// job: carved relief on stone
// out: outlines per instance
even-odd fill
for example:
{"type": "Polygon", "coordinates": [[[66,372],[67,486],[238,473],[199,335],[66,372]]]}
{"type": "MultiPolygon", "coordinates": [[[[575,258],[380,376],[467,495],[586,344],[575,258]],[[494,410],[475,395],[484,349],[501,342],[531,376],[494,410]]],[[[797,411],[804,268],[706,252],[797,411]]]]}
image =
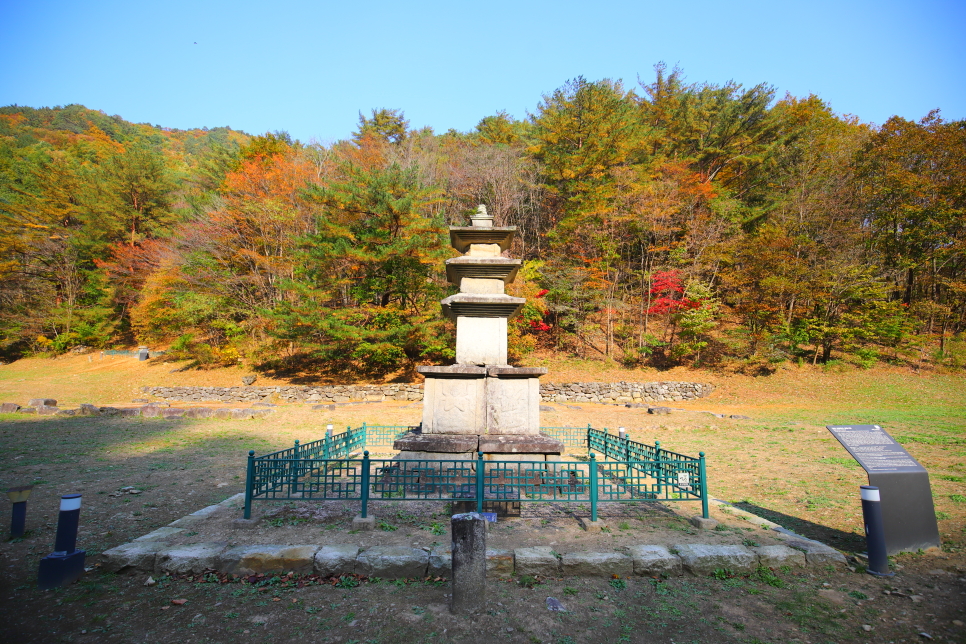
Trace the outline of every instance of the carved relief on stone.
{"type": "Polygon", "coordinates": [[[487,378],[487,434],[535,434],[539,432],[537,412],[539,408],[533,402],[531,381],[537,382],[536,378],[513,379],[487,378]]]}
{"type": "Polygon", "coordinates": [[[426,399],[424,403],[424,432],[431,433],[464,434],[482,433],[484,378],[426,378],[426,399]]]}

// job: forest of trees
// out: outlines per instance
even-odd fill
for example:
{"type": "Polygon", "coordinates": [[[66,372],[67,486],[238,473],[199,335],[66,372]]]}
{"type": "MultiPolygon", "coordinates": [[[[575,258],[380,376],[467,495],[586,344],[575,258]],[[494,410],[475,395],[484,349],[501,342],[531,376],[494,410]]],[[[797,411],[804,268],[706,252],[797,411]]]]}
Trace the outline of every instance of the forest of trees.
{"type": "Polygon", "coordinates": [[[915,123],[895,116],[879,127],[837,114],[817,96],[776,98],[773,87],[686,83],[680,70],[657,66],[651,82],[632,88],[610,80],[574,79],[540,100],[524,121],[502,112],[483,118],[471,133],[411,128],[401,109],[376,109],[360,117],[356,132],[330,146],[293,141],[284,131],[252,136],[226,127],[184,131],[131,122],[77,105],[38,109],[16,106],[0,107],[0,358],[144,343],[205,366],[244,363],[254,368],[378,377],[453,358],[454,328],[440,316],[438,300],[454,290],[445,280],[443,261],[454,255],[445,232],[483,202],[499,224],[519,228],[511,254],[527,260],[511,293],[529,298],[523,315],[511,324],[511,354],[516,360],[535,350],[614,360],[628,366],[706,365],[764,374],[783,361],[924,364],[961,368],[966,359],[966,121],[945,122],[936,110],[915,123]]]}

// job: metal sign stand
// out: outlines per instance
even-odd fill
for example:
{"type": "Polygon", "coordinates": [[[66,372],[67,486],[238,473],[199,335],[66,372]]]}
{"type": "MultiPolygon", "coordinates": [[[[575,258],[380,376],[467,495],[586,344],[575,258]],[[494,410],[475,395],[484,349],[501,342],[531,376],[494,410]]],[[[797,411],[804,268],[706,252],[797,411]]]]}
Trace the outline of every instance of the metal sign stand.
{"type": "Polygon", "coordinates": [[[866,471],[870,485],[878,488],[881,498],[881,507],[887,554],[939,548],[941,544],[927,471],[898,443],[878,425],[830,425],[826,427],[866,471]]]}

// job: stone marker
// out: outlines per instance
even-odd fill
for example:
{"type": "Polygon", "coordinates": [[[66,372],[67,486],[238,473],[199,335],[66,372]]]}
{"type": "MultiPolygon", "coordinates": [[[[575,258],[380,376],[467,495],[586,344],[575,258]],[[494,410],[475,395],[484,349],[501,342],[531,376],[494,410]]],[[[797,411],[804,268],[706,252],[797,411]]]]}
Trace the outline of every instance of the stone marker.
{"type": "Polygon", "coordinates": [[[452,545],[452,564],[453,576],[450,612],[466,614],[481,610],[485,603],[486,577],[487,560],[486,555],[486,520],[481,514],[473,512],[453,515],[451,519],[452,545]]]}

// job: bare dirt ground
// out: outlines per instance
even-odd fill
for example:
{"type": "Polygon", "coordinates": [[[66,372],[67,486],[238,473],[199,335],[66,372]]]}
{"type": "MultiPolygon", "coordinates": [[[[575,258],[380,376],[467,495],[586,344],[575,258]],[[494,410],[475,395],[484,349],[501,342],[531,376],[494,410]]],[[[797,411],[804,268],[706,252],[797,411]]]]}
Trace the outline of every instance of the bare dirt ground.
{"type": "MultiPolygon", "coordinates": [[[[69,588],[45,592],[34,590],[38,561],[52,550],[59,494],[84,493],[79,545],[93,555],[241,491],[247,449],[265,452],[321,437],[325,425],[408,424],[419,422],[420,407],[394,403],[338,407],[335,411],[312,411],[301,405],[285,406],[269,418],[255,420],[78,418],[0,416],[0,487],[34,483],[25,539],[0,543],[0,642],[158,642],[313,641],[363,644],[418,641],[597,642],[904,642],[934,640],[966,642],[966,556],[966,433],[966,379],[953,376],[917,376],[892,370],[829,372],[818,369],[789,369],[767,378],[727,377],[696,373],[655,374],[608,370],[552,380],[689,380],[714,382],[719,388],[708,398],[674,406],[689,410],[655,418],[642,410],[597,405],[561,406],[543,414],[542,425],[626,426],[631,437],[686,454],[707,453],[711,494],[851,554],[864,549],[857,489],[865,475],[823,427],[826,423],[880,423],[929,469],[944,551],[898,556],[896,577],[882,581],[865,574],[822,570],[784,571],[746,578],[589,580],[557,579],[492,582],[485,615],[456,620],[445,611],[447,584],[440,582],[378,583],[345,581],[341,587],[291,578],[265,578],[254,584],[166,578],[152,588],[143,586],[144,576],[90,574],[69,588]],[[543,605],[547,596],[557,597],[570,612],[552,613],[543,605]],[[702,412],[745,414],[752,420],[720,419],[702,412]],[[134,486],[141,494],[110,495],[124,486],[134,486]]],[[[63,405],[127,403],[149,384],[237,384],[244,371],[169,373],[174,366],[77,356],[60,360],[27,360],[0,367],[0,400],[23,403],[30,397],[56,397],[63,405]]],[[[496,524],[493,539],[560,545],[560,551],[598,549],[600,543],[650,542],[665,529],[680,543],[693,539],[685,522],[664,508],[623,509],[629,516],[612,518],[612,532],[595,536],[578,533],[573,516],[537,516],[496,524]]],[[[374,506],[375,515],[396,529],[359,538],[381,543],[446,542],[449,534],[434,534],[433,524],[447,525],[444,507],[420,515],[403,506],[374,506]]],[[[284,505],[277,524],[263,527],[273,543],[318,541],[281,537],[302,529],[330,535],[357,508],[336,508],[326,517],[292,525],[308,508],[284,505]]],[[[759,532],[730,530],[713,539],[759,539],[759,532]]],[[[698,512],[694,504],[681,514],[698,512]]]]}

